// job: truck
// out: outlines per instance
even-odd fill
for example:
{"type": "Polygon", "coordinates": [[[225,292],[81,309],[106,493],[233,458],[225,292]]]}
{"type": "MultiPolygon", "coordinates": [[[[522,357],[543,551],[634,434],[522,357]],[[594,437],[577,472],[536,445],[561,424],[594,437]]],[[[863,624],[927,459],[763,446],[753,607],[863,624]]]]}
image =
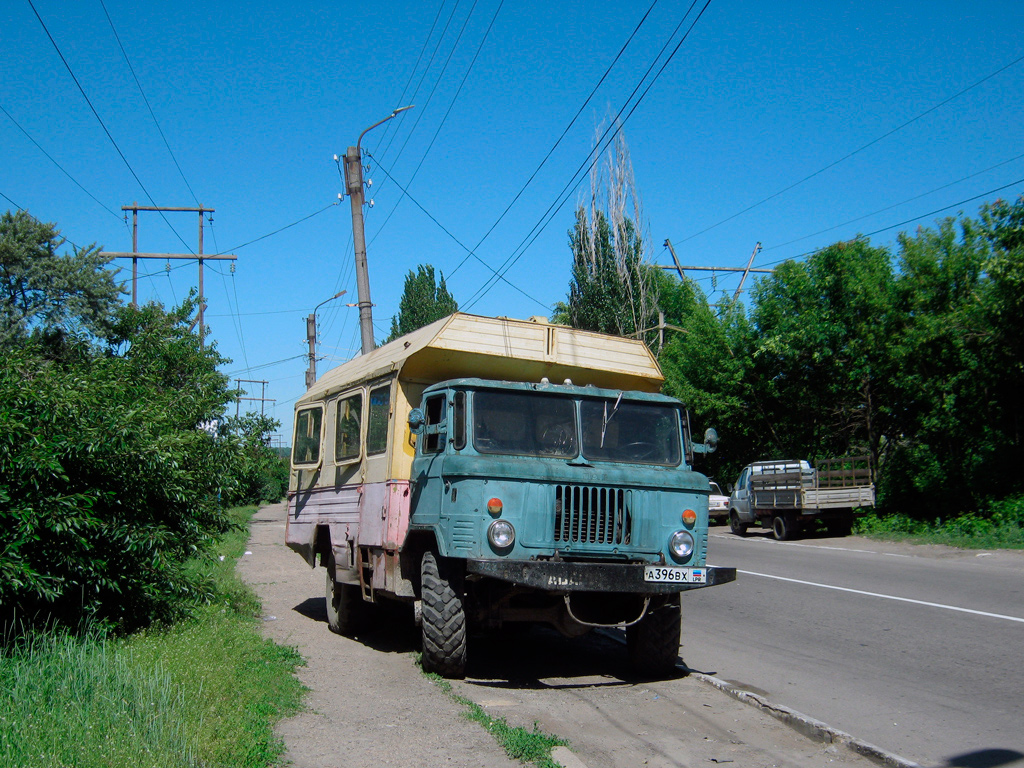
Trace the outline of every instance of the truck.
{"type": "Polygon", "coordinates": [[[656,361],[643,342],[552,325],[543,318],[519,320],[455,313],[326,372],[296,403],[287,508],[286,543],[312,567],[324,567],[327,622],[333,632],[356,637],[374,618],[373,604],[388,600],[407,603],[421,628],[423,668],[447,677],[464,677],[470,647],[481,634],[517,622],[544,622],[568,636],[582,635],[595,627],[624,627],[629,660],[638,674],[658,676],[675,669],[681,632],[681,594],[735,580],[736,568],[706,565],[709,481],[693,468],[695,456],[715,450],[718,435],[708,429],[702,443],[691,440],[689,415],[682,403],[659,393],[663,379],[656,361]]]}
{"type": "Polygon", "coordinates": [[[845,536],[851,533],[855,509],[874,506],[875,492],[869,456],[847,456],[820,461],[817,469],[805,460],[780,460],[755,462],[743,468],[730,495],[729,504],[729,523],[733,534],[744,536],[750,526],[757,525],[770,530],[775,540],[789,540],[822,522],[830,535],[845,536]]]}

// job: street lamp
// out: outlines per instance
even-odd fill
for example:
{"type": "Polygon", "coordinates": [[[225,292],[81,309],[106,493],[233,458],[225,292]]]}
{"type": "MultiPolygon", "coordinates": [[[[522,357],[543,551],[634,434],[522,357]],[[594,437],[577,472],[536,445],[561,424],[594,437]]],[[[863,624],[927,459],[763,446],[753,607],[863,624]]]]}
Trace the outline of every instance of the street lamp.
{"type": "Polygon", "coordinates": [[[367,128],[360,134],[355,147],[349,147],[344,158],[346,192],[349,194],[353,223],[353,231],[361,337],[361,352],[365,355],[375,348],[372,321],[372,315],[363,223],[362,207],[364,203],[361,150],[361,142],[366,133],[415,105],[409,105],[396,109],[388,116],[367,128]]]}
{"type": "Polygon", "coordinates": [[[316,381],[316,361],[315,354],[316,326],[316,313],[321,306],[346,294],[348,290],[343,290],[333,296],[319,303],[307,318],[307,336],[309,348],[308,356],[309,358],[309,366],[306,373],[306,386],[308,391],[316,381]]]}

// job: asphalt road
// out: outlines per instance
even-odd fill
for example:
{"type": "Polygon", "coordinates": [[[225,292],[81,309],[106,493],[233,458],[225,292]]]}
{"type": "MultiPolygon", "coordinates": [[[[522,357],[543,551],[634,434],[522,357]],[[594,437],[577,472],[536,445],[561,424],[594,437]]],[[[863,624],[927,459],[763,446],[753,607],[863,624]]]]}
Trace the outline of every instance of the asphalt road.
{"type": "Polygon", "coordinates": [[[757,529],[742,539],[717,526],[711,530],[709,564],[736,566],[740,571],[736,583],[685,594],[682,657],[691,669],[708,673],[806,714],[924,766],[1024,767],[1024,552],[982,552],[878,543],[857,537],[776,542],[757,529]]]}

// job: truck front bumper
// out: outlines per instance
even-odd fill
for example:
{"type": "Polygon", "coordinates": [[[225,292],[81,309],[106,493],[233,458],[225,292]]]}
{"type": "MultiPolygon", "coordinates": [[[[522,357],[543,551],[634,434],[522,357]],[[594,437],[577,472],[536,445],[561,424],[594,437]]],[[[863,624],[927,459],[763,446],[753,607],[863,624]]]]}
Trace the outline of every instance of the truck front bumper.
{"type": "Polygon", "coordinates": [[[736,577],[736,569],[729,567],[702,567],[706,577],[703,583],[687,583],[652,581],[644,580],[645,566],[641,564],[593,563],[558,561],[524,561],[468,560],[466,564],[466,574],[487,577],[544,591],[560,593],[583,591],[652,594],[669,594],[732,582],[736,577]]]}

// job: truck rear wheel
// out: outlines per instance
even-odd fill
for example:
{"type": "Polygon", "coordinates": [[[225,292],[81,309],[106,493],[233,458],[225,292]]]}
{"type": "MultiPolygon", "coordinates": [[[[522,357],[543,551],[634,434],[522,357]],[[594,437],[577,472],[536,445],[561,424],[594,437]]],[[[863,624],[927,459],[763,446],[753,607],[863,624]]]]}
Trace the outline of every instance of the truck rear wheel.
{"type": "Polygon", "coordinates": [[[772,521],[772,529],[773,535],[776,540],[783,541],[792,539],[796,534],[797,525],[794,519],[786,515],[775,515],[772,521]]]}
{"type": "Polygon", "coordinates": [[[326,605],[329,629],[333,632],[350,637],[365,625],[366,613],[366,605],[362,599],[359,588],[355,584],[340,583],[336,582],[336,564],[332,555],[327,562],[326,589],[326,605]]]}
{"type": "Polygon", "coordinates": [[[681,611],[678,596],[674,596],[669,602],[653,610],[649,610],[640,621],[626,628],[627,650],[631,666],[636,673],[644,677],[660,677],[670,675],[676,668],[680,643],[681,611]]]}
{"type": "Polygon", "coordinates": [[[731,511],[729,516],[730,530],[736,535],[741,536],[745,536],[749,526],[740,522],[738,515],[735,511],[731,511]]]}
{"type": "Polygon", "coordinates": [[[431,551],[427,551],[421,559],[422,641],[422,664],[425,671],[437,673],[446,678],[464,678],[467,655],[466,617],[463,597],[452,585],[452,569],[431,551]]]}

